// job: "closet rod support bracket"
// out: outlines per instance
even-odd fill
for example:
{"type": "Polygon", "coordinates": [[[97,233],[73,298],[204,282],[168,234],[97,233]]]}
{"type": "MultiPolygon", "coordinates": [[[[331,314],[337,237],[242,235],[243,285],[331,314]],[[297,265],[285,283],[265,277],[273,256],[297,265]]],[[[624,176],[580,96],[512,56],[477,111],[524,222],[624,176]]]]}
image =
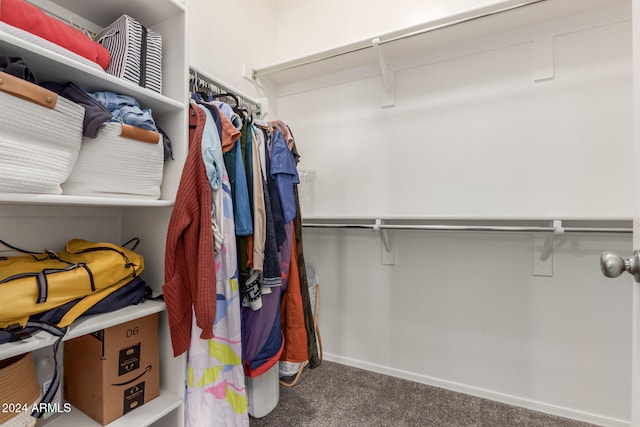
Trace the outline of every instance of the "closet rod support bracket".
{"type": "Polygon", "coordinates": [[[378,56],[383,82],[383,94],[382,107],[391,107],[395,105],[395,84],[394,73],[389,66],[389,62],[380,45],[380,38],[374,38],[371,43],[378,56]]]}
{"type": "Polygon", "coordinates": [[[372,229],[375,231],[380,232],[382,243],[382,265],[396,265],[396,234],[382,227],[384,223],[382,219],[376,219],[372,229]]]}
{"type": "MultiPolygon", "coordinates": [[[[272,85],[266,82],[260,81],[255,68],[250,67],[245,64],[242,64],[241,74],[243,78],[249,82],[261,92],[262,98],[257,99],[267,99],[266,92],[273,95],[277,94],[276,88],[272,85]]],[[[264,117],[266,113],[261,115],[264,117]]]]}
{"type": "Polygon", "coordinates": [[[532,274],[535,276],[542,276],[553,277],[553,245],[554,233],[548,232],[543,233],[532,233],[532,274]]]}
{"type": "Polygon", "coordinates": [[[553,232],[547,232],[540,235],[532,234],[532,267],[533,275],[553,277],[553,247],[555,237],[565,233],[565,229],[562,224],[562,220],[553,220],[553,232]]]}
{"type": "Polygon", "coordinates": [[[532,73],[534,82],[541,82],[553,80],[555,76],[555,67],[554,58],[555,54],[554,35],[541,35],[533,40],[532,49],[532,73]]]}

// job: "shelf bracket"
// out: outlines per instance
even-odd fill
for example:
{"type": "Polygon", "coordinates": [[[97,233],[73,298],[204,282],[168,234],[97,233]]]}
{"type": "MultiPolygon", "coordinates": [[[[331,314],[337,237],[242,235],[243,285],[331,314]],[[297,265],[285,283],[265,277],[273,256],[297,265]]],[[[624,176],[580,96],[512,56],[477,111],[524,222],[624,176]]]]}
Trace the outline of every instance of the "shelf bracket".
{"type": "Polygon", "coordinates": [[[553,232],[540,235],[532,234],[532,267],[533,275],[553,277],[553,248],[554,240],[556,236],[564,234],[565,230],[561,220],[553,220],[553,232]]]}
{"type": "Polygon", "coordinates": [[[546,35],[535,38],[532,45],[532,71],[534,83],[554,79],[555,74],[554,53],[554,35],[546,35]]]}
{"type": "Polygon", "coordinates": [[[389,230],[382,228],[383,223],[383,219],[376,219],[372,229],[375,231],[380,232],[382,243],[382,264],[387,265],[396,265],[396,234],[393,232],[389,232],[389,230]]]}
{"type": "Polygon", "coordinates": [[[388,60],[385,55],[380,44],[380,38],[374,38],[372,41],[372,45],[378,56],[382,74],[383,86],[384,91],[383,94],[382,107],[390,107],[395,105],[395,92],[394,94],[395,87],[394,74],[392,70],[390,69],[388,60]]]}
{"type": "MultiPolygon", "coordinates": [[[[256,69],[249,67],[245,64],[242,64],[241,74],[244,79],[248,81],[257,88],[262,90],[263,92],[267,92],[273,95],[277,94],[276,88],[259,80],[256,74],[256,69]]],[[[266,95],[258,100],[266,100],[264,101],[260,101],[261,104],[268,99],[266,95]]],[[[263,118],[266,114],[262,114],[263,118]]]]}

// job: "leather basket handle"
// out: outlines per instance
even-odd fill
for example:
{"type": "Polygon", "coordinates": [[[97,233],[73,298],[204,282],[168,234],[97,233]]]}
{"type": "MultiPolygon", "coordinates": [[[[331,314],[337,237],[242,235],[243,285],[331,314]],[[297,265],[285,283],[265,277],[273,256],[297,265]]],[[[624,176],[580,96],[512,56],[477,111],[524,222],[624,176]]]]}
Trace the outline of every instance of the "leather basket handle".
{"type": "Polygon", "coordinates": [[[132,125],[122,124],[122,130],[120,136],[123,137],[149,143],[155,144],[159,143],[160,139],[160,133],[149,130],[140,128],[132,125]]]}
{"type": "Polygon", "coordinates": [[[56,93],[27,81],[4,72],[0,72],[0,91],[26,100],[50,109],[54,109],[56,105],[58,97],[56,93]]]}

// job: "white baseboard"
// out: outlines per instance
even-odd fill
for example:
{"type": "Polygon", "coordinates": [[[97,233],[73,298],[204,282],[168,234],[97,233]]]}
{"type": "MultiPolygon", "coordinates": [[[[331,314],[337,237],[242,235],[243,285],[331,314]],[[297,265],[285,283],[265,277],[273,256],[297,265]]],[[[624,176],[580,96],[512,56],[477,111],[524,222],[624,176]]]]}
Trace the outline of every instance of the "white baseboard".
{"type": "Polygon", "coordinates": [[[337,363],[416,382],[474,396],[553,415],[607,427],[631,427],[630,420],[623,420],[558,406],[542,402],[505,394],[485,389],[410,372],[331,354],[325,352],[322,359],[337,363]]]}

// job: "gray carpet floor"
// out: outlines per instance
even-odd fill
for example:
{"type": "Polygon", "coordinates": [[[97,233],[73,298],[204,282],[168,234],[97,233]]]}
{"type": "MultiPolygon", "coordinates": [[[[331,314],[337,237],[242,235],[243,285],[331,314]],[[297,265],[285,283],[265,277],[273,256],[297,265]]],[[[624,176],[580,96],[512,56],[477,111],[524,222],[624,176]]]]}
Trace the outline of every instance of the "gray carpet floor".
{"type": "Polygon", "coordinates": [[[575,421],[417,383],[330,362],[324,360],[320,366],[312,370],[305,368],[299,382],[293,387],[280,386],[280,399],[275,409],[263,418],[250,418],[250,427],[326,427],[330,426],[351,427],[410,427],[468,427],[514,427],[518,426],[537,427],[593,427],[592,424],[575,421]]]}

